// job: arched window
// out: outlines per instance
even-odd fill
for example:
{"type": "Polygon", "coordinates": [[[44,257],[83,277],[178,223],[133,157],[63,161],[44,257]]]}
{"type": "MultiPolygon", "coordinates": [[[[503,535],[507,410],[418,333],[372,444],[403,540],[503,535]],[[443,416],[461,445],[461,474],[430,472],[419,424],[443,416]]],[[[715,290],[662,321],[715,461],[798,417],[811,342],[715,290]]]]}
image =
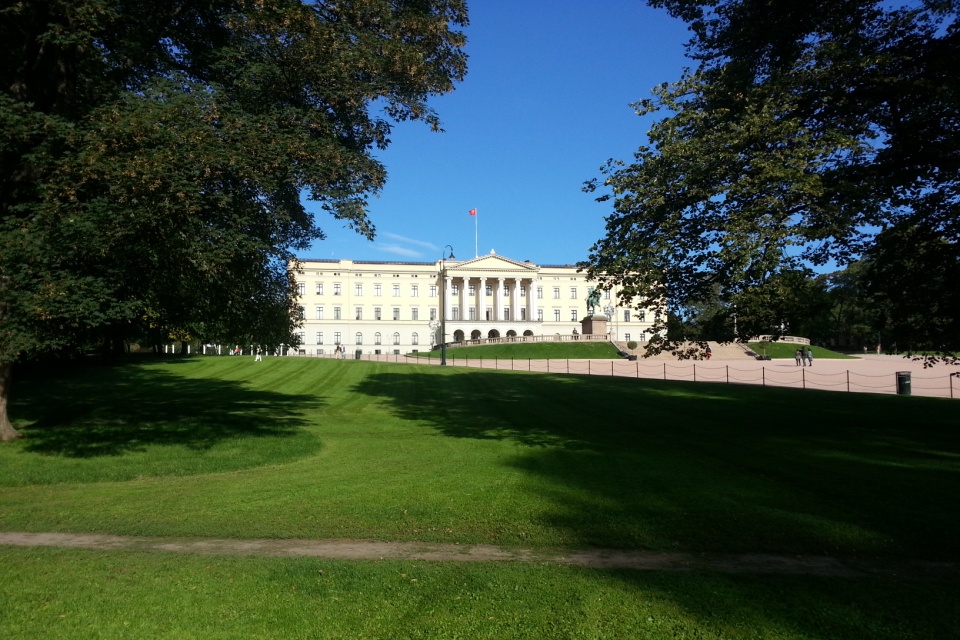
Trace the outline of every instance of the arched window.
{"type": "Polygon", "coordinates": [[[358,345],[362,345],[362,334],[361,332],[357,332],[355,336],[356,340],[355,344],[358,345]]]}
{"type": "Polygon", "coordinates": [[[374,336],[374,344],[377,345],[381,345],[381,334],[380,332],[376,332],[374,336]]]}
{"type": "Polygon", "coordinates": [[[419,333],[415,332],[412,335],[411,344],[414,345],[418,345],[418,334],[419,333]]]}
{"type": "Polygon", "coordinates": [[[400,336],[399,332],[395,332],[393,335],[393,344],[395,345],[399,345],[400,343],[400,336]]]}

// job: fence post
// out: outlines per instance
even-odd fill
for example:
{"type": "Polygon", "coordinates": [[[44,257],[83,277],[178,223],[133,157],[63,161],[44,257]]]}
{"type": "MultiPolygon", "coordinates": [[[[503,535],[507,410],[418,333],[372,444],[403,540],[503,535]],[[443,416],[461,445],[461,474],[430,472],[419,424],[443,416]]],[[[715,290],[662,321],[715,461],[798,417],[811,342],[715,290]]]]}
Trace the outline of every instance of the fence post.
{"type": "Polygon", "coordinates": [[[729,376],[729,365],[726,365],[726,383],[728,384],[730,383],[729,376]]]}
{"type": "Polygon", "coordinates": [[[588,375],[592,375],[592,370],[591,366],[592,362],[591,360],[588,360],[588,375]]]}
{"type": "Polygon", "coordinates": [[[614,362],[615,361],[611,360],[611,377],[615,376],[614,375],[614,362]]]}
{"type": "MultiPolygon", "coordinates": [[[[636,377],[638,380],[639,376],[639,363],[637,360],[636,365],[636,377]]],[[[952,388],[952,382],[951,384],[951,390],[952,388]]]]}
{"type": "Polygon", "coordinates": [[[802,369],[802,388],[805,389],[805,369],[802,369]]]}
{"type": "Polygon", "coordinates": [[[696,365],[694,362],[693,367],[693,381],[696,382],[696,365]]]}
{"type": "Polygon", "coordinates": [[[666,382],[667,377],[666,374],[666,364],[664,361],[663,368],[663,378],[666,382]]]}
{"type": "Polygon", "coordinates": [[[847,391],[849,394],[850,390],[850,373],[848,369],[846,372],[847,391]]]}
{"type": "Polygon", "coordinates": [[[765,387],[765,366],[762,366],[762,386],[765,387]]]}

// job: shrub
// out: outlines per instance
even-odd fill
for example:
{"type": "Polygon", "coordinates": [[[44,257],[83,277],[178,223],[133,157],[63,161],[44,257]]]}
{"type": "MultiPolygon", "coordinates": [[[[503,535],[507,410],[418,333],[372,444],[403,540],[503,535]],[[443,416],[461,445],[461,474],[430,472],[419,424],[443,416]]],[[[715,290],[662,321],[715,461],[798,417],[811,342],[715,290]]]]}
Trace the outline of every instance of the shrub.
{"type": "Polygon", "coordinates": [[[627,342],[627,348],[631,350],[635,350],[637,347],[637,342],[632,340],[627,342]]]}

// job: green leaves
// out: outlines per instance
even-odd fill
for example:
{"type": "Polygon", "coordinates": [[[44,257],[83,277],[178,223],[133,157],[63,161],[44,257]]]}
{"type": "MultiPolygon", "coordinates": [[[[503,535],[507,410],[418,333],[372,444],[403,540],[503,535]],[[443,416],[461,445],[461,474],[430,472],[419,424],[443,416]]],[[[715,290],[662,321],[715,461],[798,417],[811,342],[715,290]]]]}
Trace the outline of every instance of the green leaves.
{"type": "MultiPolygon", "coordinates": [[[[632,163],[609,162],[602,170],[605,188],[597,199],[613,199],[613,212],[607,219],[606,236],[595,244],[584,267],[602,282],[628,284],[625,300],[642,307],[663,303],[677,313],[691,302],[716,296],[728,306],[769,287],[780,274],[805,266],[852,261],[872,246],[876,231],[908,219],[951,241],[956,253],[960,174],[955,135],[960,117],[960,86],[943,65],[960,53],[954,27],[936,29],[938,16],[929,10],[887,10],[879,3],[843,3],[831,0],[799,4],[729,0],[718,2],[673,0],[653,3],[690,22],[695,35],[689,49],[701,66],[675,83],[659,85],[651,98],[634,105],[639,115],[664,114],[648,131],[649,143],[639,148],[632,163]]],[[[597,190],[596,180],[585,189],[597,190]]]]}
{"type": "Polygon", "coordinates": [[[304,3],[298,0],[173,0],[164,3],[28,0],[0,10],[0,35],[7,45],[0,54],[0,123],[0,246],[1,362],[9,362],[25,351],[59,349],[162,328],[221,338],[243,335],[252,340],[286,341],[293,326],[290,269],[294,252],[324,235],[300,202],[303,193],[365,236],[375,232],[366,214],[366,199],[384,186],[387,171],[372,154],[388,144],[392,120],[419,119],[439,129],[437,115],[427,106],[428,97],[449,91],[465,74],[464,35],[454,29],[467,22],[463,0],[395,3],[372,0],[304,3]]]}

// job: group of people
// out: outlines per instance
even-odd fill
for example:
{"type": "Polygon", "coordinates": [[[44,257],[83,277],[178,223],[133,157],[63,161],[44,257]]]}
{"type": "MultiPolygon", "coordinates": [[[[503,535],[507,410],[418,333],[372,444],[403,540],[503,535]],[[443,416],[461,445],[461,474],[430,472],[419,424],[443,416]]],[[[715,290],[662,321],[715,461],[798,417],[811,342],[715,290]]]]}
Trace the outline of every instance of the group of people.
{"type": "Polygon", "coordinates": [[[335,359],[345,359],[345,348],[341,345],[337,343],[334,353],[335,359]]]}
{"type": "Polygon", "coordinates": [[[808,347],[805,349],[801,348],[796,350],[795,355],[795,361],[797,366],[812,366],[813,362],[813,354],[811,349],[808,347]]]}

